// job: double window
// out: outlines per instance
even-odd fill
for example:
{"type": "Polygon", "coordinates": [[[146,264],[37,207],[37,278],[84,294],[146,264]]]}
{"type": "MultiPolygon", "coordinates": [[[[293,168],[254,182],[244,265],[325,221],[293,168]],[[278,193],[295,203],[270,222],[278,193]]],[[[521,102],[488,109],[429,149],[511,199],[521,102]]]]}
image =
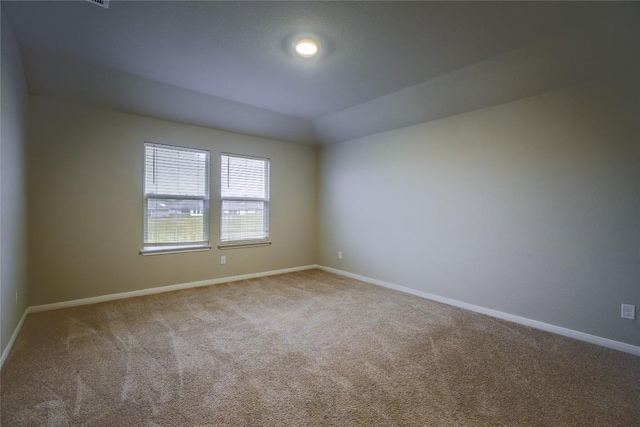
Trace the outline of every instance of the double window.
{"type": "Polygon", "coordinates": [[[188,249],[209,249],[209,203],[210,155],[208,151],[145,142],[144,214],[144,252],[158,252],[188,249]]]}
{"type": "MultiPolygon", "coordinates": [[[[145,142],[144,209],[144,247],[141,253],[148,254],[187,250],[210,249],[209,233],[210,179],[210,156],[209,151],[145,142]]],[[[269,244],[270,161],[266,159],[224,153],[221,157],[220,182],[221,211],[220,222],[220,248],[246,245],[269,244]]]]}
{"type": "Polygon", "coordinates": [[[245,244],[257,244],[268,243],[269,239],[270,161],[266,159],[224,153],[221,157],[221,247],[245,244]]]}

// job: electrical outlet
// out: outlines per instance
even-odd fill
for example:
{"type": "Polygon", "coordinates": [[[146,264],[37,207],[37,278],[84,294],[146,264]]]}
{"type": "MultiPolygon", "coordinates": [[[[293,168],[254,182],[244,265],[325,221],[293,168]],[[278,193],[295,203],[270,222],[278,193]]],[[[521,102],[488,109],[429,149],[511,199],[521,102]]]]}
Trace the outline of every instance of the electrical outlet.
{"type": "Polygon", "coordinates": [[[635,320],[635,307],[634,305],[626,304],[622,304],[621,307],[621,317],[626,319],[635,320]]]}
{"type": "Polygon", "coordinates": [[[16,289],[15,296],[15,303],[18,304],[19,294],[18,296],[18,292],[16,289]]]}
{"type": "Polygon", "coordinates": [[[341,259],[342,259],[343,255],[342,257],[342,251],[338,251],[338,258],[341,259]]]}
{"type": "Polygon", "coordinates": [[[220,261],[220,262],[222,265],[226,264],[226,256],[221,256],[220,261]]]}

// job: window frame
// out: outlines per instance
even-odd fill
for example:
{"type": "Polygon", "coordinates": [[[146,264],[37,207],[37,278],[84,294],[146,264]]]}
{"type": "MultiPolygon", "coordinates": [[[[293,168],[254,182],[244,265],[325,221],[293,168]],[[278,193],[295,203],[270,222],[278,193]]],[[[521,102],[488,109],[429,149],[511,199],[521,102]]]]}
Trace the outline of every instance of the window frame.
{"type": "Polygon", "coordinates": [[[219,249],[230,249],[244,247],[255,247],[271,245],[270,214],[271,188],[271,159],[266,157],[253,156],[226,152],[222,152],[220,156],[220,216],[219,249]],[[239,158],[257,160],[266,162],[265,179],[265,198],[245,197],[237,197],[223,196],[222,187],[223,183],[222,174],[222,163],[225,156],[239,158]],[[223,233],[223,217],[224,201],[235,201],[264,202],[264,219],[263,230],[266,230],[266,237],[261,239],[227,240],[222,241],[223,233]]]}
{"type": "Polygon", "coordinates": [[[142,255],[154,255],[178,253],[211,250],[210,237],[210,198],[211,176],[211,154],[209,150],[182,146],[171,144],[167,144],[145,141],[143,145],[143,239],[143,246],[139,253],[142,255]],[[176,194],[155,194],[147,193],[147,184],[146,175],[147,171],[146,160],[146,152],[148,146],[154,146],[163,147],[179,151],[202,153],[206,155],[205,166],[205,195],[201,196],[188,196],[176,194]],[[203,200],[203,211],[202,215],[204,240],[195,242],[147,243],[148,229],[148,205],[150,200],[203,200]]]}

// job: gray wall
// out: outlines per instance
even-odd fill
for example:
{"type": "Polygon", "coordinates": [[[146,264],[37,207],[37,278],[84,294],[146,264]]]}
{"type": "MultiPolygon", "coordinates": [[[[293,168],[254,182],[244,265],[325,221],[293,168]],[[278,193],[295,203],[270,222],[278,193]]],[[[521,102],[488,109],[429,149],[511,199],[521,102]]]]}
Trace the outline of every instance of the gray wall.
{"type": "Polygon", "coordinates": [[[578,14],[583,16],[575,22],[565,22],[565,30],[559,33],[549,33],[547,37],[433,78],[314,120],[318,140],[324,143],[333,143],[362,138],[370,135],[510,102],[570,86],[606,79],[613,69],[617,73],[637,67],[640,33],[640,3],[626,2],[591,2],[588,6],[583,3],[578,14]]]}
{"type": "Polygon", "coordinates": [[[497,106],[321,148],[319,164],[319,264],[492,309],[640,346],[640,322],[620,319],[620,303],[640,305],[640,234],[638,185],[640,181],[638,124],[638,86],[634,78],[613,88],[599,85],[571,87],[497,106]],[[344,258],[338,260],[336,251],[342,251],[344,258]]]}
{"type": "Polygon", "coordinates": [[[25,133],[27,100],[26,87],[20,54],[12,29],[4,14],[1,15],[1,85],[0,89],[1,107],[0,164],[0,305],[0,354],[3,352],[27,305],[27,250],[26,137],[25,133]]]}
{"type": "Polygon", "coordinates": [[[242,135],[84,106],[41,97],[29,97],[29,171],[30,235],[29,248],[31,305],[36,305],[223,277],[314,264],[316,260],[316,149],[312,147],[242,135]],[[139,256],[143,237],[143,144],[145,140],[211,150],[211,239],[214,247],[211,251],[151,256],[139,256]],[[271,158],[271,246],[218,251],[220,166],[219,160],[221,151],[271,158]],[[220,265],[220,255],[227,255],[227,265],[220,265]]]}

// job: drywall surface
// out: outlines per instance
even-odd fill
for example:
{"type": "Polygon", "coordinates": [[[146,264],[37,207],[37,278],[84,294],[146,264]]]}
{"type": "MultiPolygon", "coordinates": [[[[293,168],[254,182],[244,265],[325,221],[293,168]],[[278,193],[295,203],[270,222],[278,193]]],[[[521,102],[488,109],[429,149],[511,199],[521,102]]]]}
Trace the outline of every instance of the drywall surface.
{"type": "Polygon", "coordinates": [[[514,101],[569,86],[591,82],[609,74],[612,69],[627,69],[637,62],[639,47],[640,4],[629,2],[600,2],[581,7],[585,20],[581,25],[573,26],[568,21],[565,31],[532,43],[382,96],[341,111],[335,112],[314,120],[318,141],[324,144],[342,142],[479,109],[514,101]]]}
{"type": "Polygon", "coordinates": [[[55,55],[48,51],[25,46],[23,53],[30,94],[60,99],[113,110],[121,111],[185,123],[279,140],[315,145],[316,136],[312,123],[308,120],[274,112],[233,101],[181,88],[130,74],[85,63],[73,58],[55,55]]]}
{"type": "Polygon", "coordinates": [[[2,354],[27,306],[27,200],[26,133],[27,94],[20,53],[19,49],[10,24],[3,13],[1,19],[1,85],[0,89],[1,107],[0,166],[0,323],[0,354],[2,354]]]}
{"type": "Polygon", "coordinates": [[[630,73],[626,82],[617,79],[614,86],[574,86],[525,99],[321,148],[319,162],[319,264],[437,295],[635,345],[640,345],[640,322],[620,319],[620,303],[640,305],[640,200],[638,196],[640,140],[637,127],[639,87],[630,73]]]}
{"type": "Polygon", "coordinates": [[[33,305],[51,303],[223,277],[288,268],[316,263],[316,222],[315,215],[316,175],[316,151],[313,147],[231,133],[106,110],[96,109],[42,97],[29,97],[29,200],[31,204],[30,233],[30,288],[33,305]],[[139,255],[143,240],[143,145],[145,141],[211,150],[211,213],[210,232],[213,249],[209,251],[149,256],[139,255]],[[271,158],[271,180],[270,227],[272,246],[219,250],[219,220],[220,156],[224,152],[271,158]],[[228,257],[225,265],[220,264],[220,255],[228,257]]]}

